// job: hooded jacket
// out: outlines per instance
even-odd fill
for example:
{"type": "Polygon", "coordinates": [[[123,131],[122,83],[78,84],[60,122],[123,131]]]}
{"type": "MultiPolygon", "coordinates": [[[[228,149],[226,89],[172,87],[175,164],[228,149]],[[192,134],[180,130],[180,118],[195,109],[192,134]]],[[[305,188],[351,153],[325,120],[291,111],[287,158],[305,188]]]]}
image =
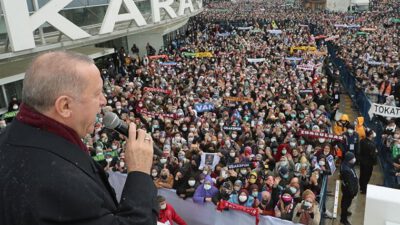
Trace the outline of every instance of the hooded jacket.
{"type": "Polygon", "coordinates": [[[165,223],[168,221],[170,225],[174,224],[174,222],[179,225],[186,225],[186,222],[178,215],[174,209],[170,204],[166,203],[166,207],[164,210],[160,209],[158,220],[160,222],[165,223]]]}
{"type": "Polygon", "coordinates": [[[355,131],[358,133],[360,140],[362,140],[366,138],[366,133],[364,125],[364,117],[358,117],[357,119],[357,123],[355,127],[355,131]]]}
{"type": "Polygon", "coordinates": [[[196,203],[200,204],[204,204],[205,200],[205,198],[211,198],[218,194],[218,190],[214,185],[214,183],[212,179],[209,175],[207,175],[203,184],[199,185],[196,190],[193,197],[193,201],[196,203]],[[205,184],[208,180],[209,181],[211,185],[211,189],[207,190],[204,189],[204,182],[205,184]]]}
{"type": "Polygon", "coordinates": [[[349,124],[349,118],[347,114],[343,114],[338,122],[337,120],[335,124],[333,127],[333,131],[335,135],[340,135],[346,131],[349,124]]]}
{"type": "Polygon", "coordinates": [[[250,195],[249,194],[247,190],[243,189],[236,194],[231,194],[229,201],[229,202],[240,205],[247,207],[253,207],[254,205],[254,197],[250,195]],[[247,200],[245,202],[241,203],[239,201],[239,197],[241,193],[245,192],[247,196],[247,200]]]}

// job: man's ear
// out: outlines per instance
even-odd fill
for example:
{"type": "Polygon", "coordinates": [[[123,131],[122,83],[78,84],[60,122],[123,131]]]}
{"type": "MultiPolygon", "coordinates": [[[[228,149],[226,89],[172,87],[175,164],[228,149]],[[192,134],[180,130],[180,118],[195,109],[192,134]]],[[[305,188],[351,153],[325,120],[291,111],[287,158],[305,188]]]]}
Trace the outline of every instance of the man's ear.
{"type": "Polygon", "coordinates": [[[55,104],[54,103],[56,113],[63,118],[68,118],[72,115],[72,111],[71,106],[72,100],[69,96],[63,95],[61,96],[60,96],[56,99],[55,104]]]}

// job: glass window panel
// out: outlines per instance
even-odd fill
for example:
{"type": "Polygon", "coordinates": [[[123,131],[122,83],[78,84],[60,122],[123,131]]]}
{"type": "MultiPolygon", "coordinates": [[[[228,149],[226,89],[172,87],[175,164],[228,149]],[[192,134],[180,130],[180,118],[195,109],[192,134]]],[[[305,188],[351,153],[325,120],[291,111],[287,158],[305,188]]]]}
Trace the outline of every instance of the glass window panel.
{"type": "Polygon", "coordinates": [[[13,98],[11,97],[17,97],[18,100],[21,100],[22,88],[23,81],[21,79],[20,81],[12,82],[14,83],[5,84],[6,93],[8,101],[9,101],[13,98]]]}
{"type": "Polygon", "coordinates": [[[6,104],[4,95],[2,90],[0,87],[0,108],[7,108],[7,105],[6,104]]]}

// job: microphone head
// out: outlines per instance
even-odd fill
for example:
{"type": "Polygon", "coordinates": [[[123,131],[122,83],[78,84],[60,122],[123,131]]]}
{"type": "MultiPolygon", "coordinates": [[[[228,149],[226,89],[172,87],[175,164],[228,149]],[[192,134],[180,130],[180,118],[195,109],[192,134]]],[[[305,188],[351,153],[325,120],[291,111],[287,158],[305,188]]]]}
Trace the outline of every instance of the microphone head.
{"type": "Polygon", "coordinates": [[[105,127],[110,129],[114,129],[118,126],[120,125],[120,120],[116,114],[112,112],[106,112],[103,118],[103,123],[105,127]]]}

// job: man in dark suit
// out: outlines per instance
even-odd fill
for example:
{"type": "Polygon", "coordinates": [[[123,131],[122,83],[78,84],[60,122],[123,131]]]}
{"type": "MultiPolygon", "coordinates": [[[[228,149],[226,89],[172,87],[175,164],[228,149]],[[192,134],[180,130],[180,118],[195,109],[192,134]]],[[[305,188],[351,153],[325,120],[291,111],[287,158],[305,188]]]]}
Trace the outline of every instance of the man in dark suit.
{"type": "Polygon", "coordinates": [[[108,225],[115,224],[148,225],[157,223],[158,210],[157,191],[149,174],[153,157],[153,142],[150,135],[143,130],[136,130],[136,124],[130,124],[129,135],[125,152],[125,163],[129,171],[120,202],[117,202],[114,191],[108,182],[105,172],[88,154],[87,148],[80,139],[93,132],[96,115],[106,103],[103,93],[103,85],[99,71],[91,59],[85,56],[69,52],[49,52],[35,58],[26,72],[22,93],[22,103],[19,114],[0,136],[0,224],[9,225],[63,224],[76,225],[108,225]]]}
{"type": "Polygon", "coordinates": [[[360,193],[365,194],[366,194],[367,186],[371,177],[373,171],[373,167],[376,163],[377,153],[377,149],[375,144],[374,141],[373,141],[376,135],[374,131],[372,130],[368,130],[366,135],[368,136],[360,142],[360,176],[359,181],[360,189],[360,193]]]}
{"type": "Polygon", "coordinates": [[[354,153],[350,152],[345,153],[344,159],[341,165],[340,170],[340,175],[342,182],[341,189],[342,189],[341,212],[341,217],[340,222],[345,225],[351,225],[347,218],[353,213],[348,211],[351,205],[353,199],[357,194],[359,189],[358,184],[358,178],[356,173],[354,167],[356,160],[354,153]]]}

